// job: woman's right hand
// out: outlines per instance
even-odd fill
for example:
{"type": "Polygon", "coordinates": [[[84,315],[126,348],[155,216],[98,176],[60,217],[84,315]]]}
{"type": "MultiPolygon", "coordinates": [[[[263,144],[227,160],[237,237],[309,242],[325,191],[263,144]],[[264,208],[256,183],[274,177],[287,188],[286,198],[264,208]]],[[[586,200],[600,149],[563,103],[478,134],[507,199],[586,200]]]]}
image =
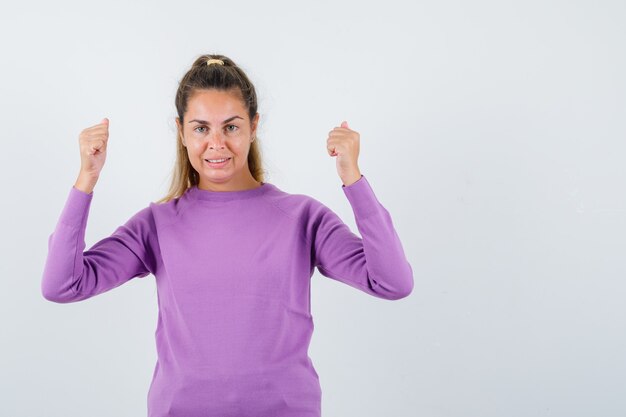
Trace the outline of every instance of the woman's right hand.
{"type": "Polygon", "coordinates": [[[98,178],[103,167],[106,157],[106,151],[109,132],[109,120],[105,118],[98,124],[87,128],[82,131],[79,136],[79,143],[81,163],[80,175],[94,179],[98,178]]]}
{"type": "Polygon", "coordinates": [[[109,121],[106,117],[98,124],[85,129],[79,134],[79,143],[81,163],[80,171],[74,187],[79,190],[89,194],[92,192],[98,179],[106,158],[106,147],[109,135],[108,131],[109,121]]]}

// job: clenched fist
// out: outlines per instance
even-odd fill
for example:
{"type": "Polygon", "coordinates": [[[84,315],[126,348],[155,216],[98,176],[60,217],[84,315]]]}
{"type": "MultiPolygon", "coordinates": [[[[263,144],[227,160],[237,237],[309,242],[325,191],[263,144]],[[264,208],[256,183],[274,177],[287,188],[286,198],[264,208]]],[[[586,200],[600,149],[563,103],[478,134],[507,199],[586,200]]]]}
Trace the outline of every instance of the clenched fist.
{"type": "Polygon", "coordinates": [[[347,121],[343,121],[340,127],[336,127],[329,132],[326,145],[328,154],[333,157],[336,157],[336,168],[338,173],[345,187],[352,184],[362,177],[358,165],[358,159],[360,144],[360,137],[359,133],[349,128],[347,121]]]}
{"type": "Polygon", "coordinates": [[[80,172],[84,175],[95,178],[99,176],[104,164],[106,157],[106,151],[109,134],[109,120],[105,118],[98,124],[87,128],[82,131],[79,136],[79,141],[81,164],[80,172]]]}
{"type": "Polygon", "coordinates": [[[104,164],[106,156],[106,150],[109,133],[109,120],[105,117],[100,123],[91,127],[84,129],[79,136],[79,146],[80,150],[81,166],[79,175],[73,187],[88,194],[92,193],[104,164]]]}

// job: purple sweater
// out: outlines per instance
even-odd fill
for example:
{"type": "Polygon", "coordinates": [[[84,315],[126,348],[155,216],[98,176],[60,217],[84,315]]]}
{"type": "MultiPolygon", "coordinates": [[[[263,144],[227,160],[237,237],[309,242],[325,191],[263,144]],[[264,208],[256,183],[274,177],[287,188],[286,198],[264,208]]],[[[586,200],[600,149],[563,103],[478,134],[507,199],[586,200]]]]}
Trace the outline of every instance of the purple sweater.
{"type": "Polygon", "coordinates": [[[84,239],[92,193],[88,194],[72,187],[55,229],[48,239],[48,252],[41,284],[42,295],[48,300],[60,303],[77,302],[110,290],[136,277],[141,278],[153,274],[156,280],[159,312],[155,335],[158,358],[147,398],[148,417],[252,416],[259,417],[319,417],[321,413],[321,390],[317,373],[307,352],[314,327],[310,307],[310,280],[316,267],[322,275],[342,282],[373,296],[393,301],[408,296],[413,290],[413,271],[406,258],[389,213],[377,199],[365,175],[355,182],[342,188],[352,208],[361,237],[354,235],[335,213],[314,198],[301,194],[288,194],[269,182],[251,190],[219,192],[191,187],[179,198],[160,204],[152,203],[132,216],[126,223],[85,251],[84,239]]]}

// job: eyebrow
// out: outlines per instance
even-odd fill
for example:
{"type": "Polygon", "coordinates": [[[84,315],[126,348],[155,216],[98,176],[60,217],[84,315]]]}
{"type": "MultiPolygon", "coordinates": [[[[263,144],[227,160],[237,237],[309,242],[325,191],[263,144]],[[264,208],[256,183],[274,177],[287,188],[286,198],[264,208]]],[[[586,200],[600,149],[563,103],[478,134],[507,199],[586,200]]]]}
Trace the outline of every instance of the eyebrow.
{"type": "MultiPolygon", "coordinates": [[[[237,118],[244,120],[243,119],[243,118],[237,115],[234,116],[229,118],[223,121],[223,124],[225,124],[237,118]]],[[[197,119],[194,119],[190,121],[187,123],[197,122],[203,124],[211,125],[210,124],[210,123],[206,121],[197,119]]]]}

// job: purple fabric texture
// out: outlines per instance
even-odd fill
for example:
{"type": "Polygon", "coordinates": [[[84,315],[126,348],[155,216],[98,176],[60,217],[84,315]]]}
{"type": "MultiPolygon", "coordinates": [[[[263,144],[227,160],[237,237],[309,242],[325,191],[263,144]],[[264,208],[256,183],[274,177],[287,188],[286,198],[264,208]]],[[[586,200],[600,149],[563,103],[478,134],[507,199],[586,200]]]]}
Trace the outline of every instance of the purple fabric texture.
{"type": "Polygon", "coordinates": [[[147,397],[148,417],[266,416],[279,417],[319,417],[321,413],[321,390],[318,375],[307,352],[314,327],[310,306],[310,280],[316,268],[324,276],[344,283],[373,296],[389,300],[404,298],[413,291],[413,273],[388,212],[377,199],[366,177],[362,175],[356,182],[342,188],[352,208],[361,237],[354,234],[332,210],[310,196],[286,193],[270,182],[252,190],[217,192],[191,187],[181,197],[162,204],[150,203],[112,233],[85,250],[85,232],[92,195],[72,187],[55,229],[48,239],[48,252],[41,284],[42,295],[48,300],[60,303],[77,302],[110,290],[132,279],[153,275],[156,281],[159,314],[155,334],[158,357],[147,397]]]}

